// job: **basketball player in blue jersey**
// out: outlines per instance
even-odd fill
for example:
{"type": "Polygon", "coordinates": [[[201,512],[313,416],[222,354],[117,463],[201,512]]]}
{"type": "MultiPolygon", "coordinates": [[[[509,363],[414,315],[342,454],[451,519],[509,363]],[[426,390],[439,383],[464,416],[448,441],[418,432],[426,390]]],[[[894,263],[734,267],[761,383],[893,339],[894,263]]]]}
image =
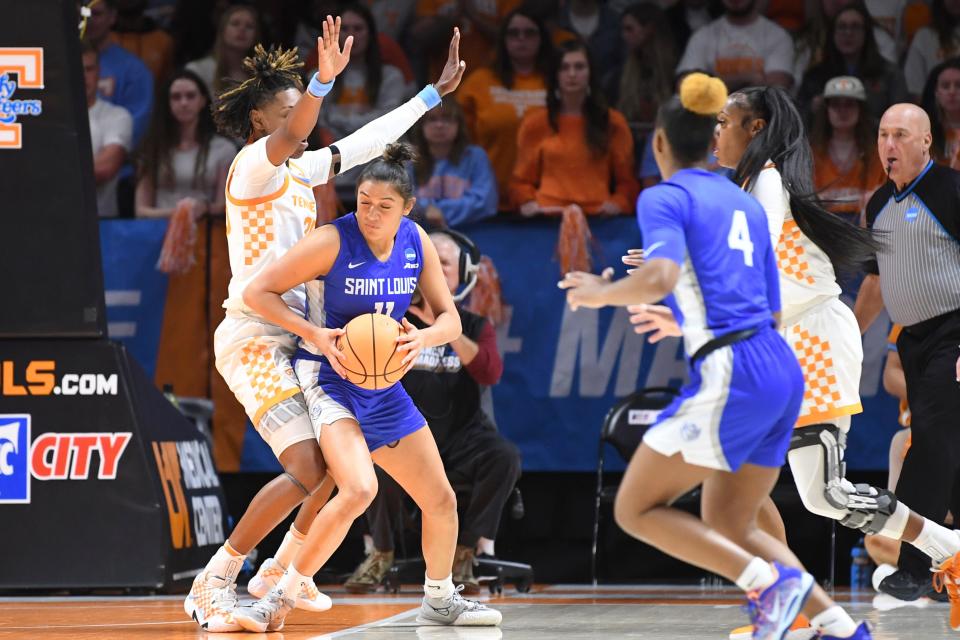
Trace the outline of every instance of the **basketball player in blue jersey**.
{"type": "Polygon", "coordinates": [[[756,527],[760,506],[776,482],[803,399],[803,377],[795,356],[775,328],[780,299],[777,265],[762,206],[727,179],[705,171],[702,162],[712,142],[715,119],[727,97],[721,81],[693,73],[681,83],[680,94],[660,106],[653,143],[655,159],[666,181],[643,192],[637,205],[646,262],[627,277],[615,282],[588,273],[569,273],[560,284],[571,308],[654,303],[664,298],[681,322],[686,352],[691,362],[690,382],[645,435],[626,472],[616,498],[615,519],[625,531],[667,553],[733,581],[747,592],[755,639],[783,639],[799,612],[835,619],[856,630],[851,634],[822,633],[821,638],[871,638],[867,625],[854,625],[845,611],[834,604],[786,546],[756,527]],[[703,520],[669,506],[674,499],[706,481],[711,485],[702,502],[703,520]]]}
{"type": "MultiPolygon", "coordinates": [[[[280,630],[302,584],[318,571],[341,543],[353,521],[364,513],[378,490],[373,461],[394,478],[419,506],[423,515],[423,552],[426,563],[425,594],[418,619],[420,624],[491,626],[501,623],[501,612],[462,598],[452,582],[451,572],[458,532],[455,495],[447,479],[436,444],[426,422],[400,384],[378,391],[364,390],[348,382],[335,339],[350,320],[365,313],[384,313],[401,322],[405,330],[398,339],[405,369],[411,368],[422,348],[447,344],[461,333],[459,316],[444,277],[437,252],[425,231],[407,217],[416,201],[404,163],[414,157],[408,145],[389,145],[382,158],[365,167],[357,183],[357,211],[311,232],[278,261],[263,270],[244,290],[244,302],[267,320],[301,337],[307,349],[300,356],[312,359],[318,384],[304,395],[315,424],[320,425],[319,444],[339,492],[317,515],[300,550],[275,587],[256,603],[237,609],[233,617],[243,628],[257,632],[280,630]],[[419,330],[403,318],[416,286],[437,315],[434,325],[419,330]],[[281,297],[286,291],[308,282],[309,319],[293,312],[281,297]]],[[[306,375],[298,362],[298,377],[306,375]]]]}

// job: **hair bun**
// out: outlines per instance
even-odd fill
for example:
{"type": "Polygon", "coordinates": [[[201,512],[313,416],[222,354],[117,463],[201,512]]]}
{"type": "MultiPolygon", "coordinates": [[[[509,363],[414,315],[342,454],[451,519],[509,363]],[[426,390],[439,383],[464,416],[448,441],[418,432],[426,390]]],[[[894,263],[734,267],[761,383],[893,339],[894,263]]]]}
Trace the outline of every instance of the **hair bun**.
{"type": "Polygon", "coordinates": [[[681,82],[679,95],[682,106],[687,110],[699,115],[708,116],[718,114],[722,109],[728,96],[726,87],[722,80],[698,72],[687,75],[681,82]]]}
{"type": "Polygon", "coordinates": [[[387,145],[382,155],[382,160],[386,162],[393,163],[403,166],[408,161],[412,161],[416,160],[417,155],[414,148],[410,144],[401,142],[396,142],[387,145]]]}

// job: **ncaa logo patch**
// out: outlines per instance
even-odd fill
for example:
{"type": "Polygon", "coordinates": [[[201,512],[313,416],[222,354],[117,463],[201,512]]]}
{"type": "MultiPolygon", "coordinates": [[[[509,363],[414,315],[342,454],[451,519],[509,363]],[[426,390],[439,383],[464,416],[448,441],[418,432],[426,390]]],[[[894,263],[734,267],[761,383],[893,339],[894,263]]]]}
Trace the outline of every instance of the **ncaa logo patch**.
{"type": "Polygon", "coordinates": [[[30,415],[0,415],[0,504],[30,503],[30,473],[29,469],[30,435],[30,415]]]}
{"type": "Polygon", "coordinates": [[[411,247],[407,247],[404,252],[404,256],[407,262],[412,262],[416,260],[417,256],[416,251],[411,247]]]}
{"type": "Polygon", "coordinates": [[[917,218],[919,214],[919,208],[915,206],[908,209],[905,213],[904,219],[909,222],[914,222],[917,218]]]}

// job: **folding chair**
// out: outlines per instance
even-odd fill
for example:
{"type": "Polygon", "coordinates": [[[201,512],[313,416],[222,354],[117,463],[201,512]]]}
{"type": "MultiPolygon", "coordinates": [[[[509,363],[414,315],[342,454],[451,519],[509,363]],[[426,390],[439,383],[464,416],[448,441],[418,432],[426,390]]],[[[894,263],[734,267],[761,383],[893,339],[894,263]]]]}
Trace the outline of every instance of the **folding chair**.
{"type": "Polygon", "coordinates": [[[598,576],[598,550],[600,530],[600,516],[602,502],[612,503],[616,493],[617,485],[605,486],[603,481],[604,461],[606,445],[611,445],[625,462],[629,462],[633,454],[638,447],[646,430],[654,423],[662,410],[669,405],[678,394],[677,390],[665,387],[654,387],[640,390],[624,398],[609,410],[603,420],[599,440],[594,522],[591,558],[591,573],[593,584],[597,586],[598,576]]]}

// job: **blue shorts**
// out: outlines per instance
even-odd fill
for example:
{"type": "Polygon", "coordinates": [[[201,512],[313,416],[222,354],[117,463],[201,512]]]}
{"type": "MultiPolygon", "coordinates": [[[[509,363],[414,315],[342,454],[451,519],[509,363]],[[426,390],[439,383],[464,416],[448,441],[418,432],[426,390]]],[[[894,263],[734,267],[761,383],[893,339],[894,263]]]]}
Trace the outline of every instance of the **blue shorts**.
{"type": "Polygon", "coordinates": [[[746,339],[713,351],[691,367],[691,381],[661,414],[657,422],[645,434],[643,441],[657,452],[670,457],[680,451],[686,463],[719,470],[736,471],[744,463],[777,468],[784,464],[793,429],[803,401],[804,385],[803,376],[795,355],[777,331],[769,327],[746,339]]]}
{"type": "Polygon", "coordinates": [[[350,418],[358,423],[371,453],[383,446],[397,441],[427,425],[426,421],[400,383],[396,383],[387,389],[374,391],[361,388],[341,378],[324,359],[300,350],[294,359],[298,376],[307,370],[309,375],[315,372],[317,385],[304,394],[313,425],[328,425],[341,419],[350,418]],[[310,360],[310,366],[304,366],[310,360]]]}

